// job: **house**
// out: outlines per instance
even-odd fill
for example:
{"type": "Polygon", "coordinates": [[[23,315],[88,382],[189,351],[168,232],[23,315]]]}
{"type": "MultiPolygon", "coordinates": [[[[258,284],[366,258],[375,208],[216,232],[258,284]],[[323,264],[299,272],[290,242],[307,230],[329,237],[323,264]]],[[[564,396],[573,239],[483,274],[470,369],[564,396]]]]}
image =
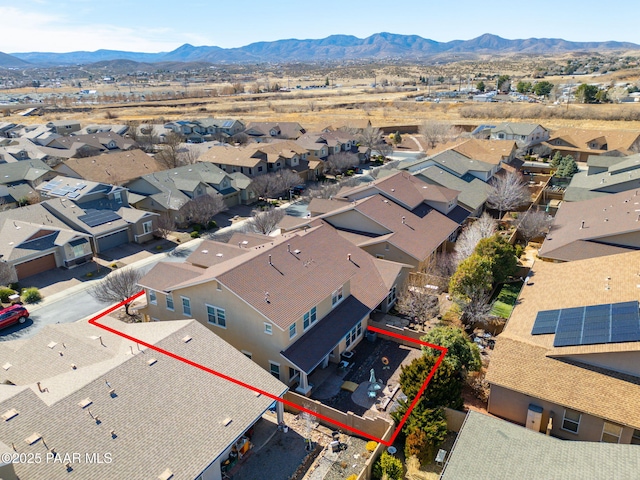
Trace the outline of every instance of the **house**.
{"type": "MultiPolygon", "coordinates": [[[[428,261],[436,252],[446,249],[446,242],[454,240],[460,225],[435,209],[423,204],[420,208],[411,211],[380,194],[376,194],[348,202],[337,200],[324,200],[322,208],[329,209],[328,202],[334,202],[333,209],[306,222],[315,222],[318,217],[336,229],[340,235],[374,257],[417,267],[422,263],[428,261]]],[[[316,209],[315,202],[319,199],[312,199],[309,208],[311,212],[316,209]]],[[[304,224],[298,224],[297,228],[304,227],[304,224]]]]}
{"type": "Polygon", "coordinates": [[[541,259],[560,262],[612,255],[638,249],[640,245],[640,214],[637,210],[640,199],[637,191],[628,191],[577,202],[563,202],[558,210],[550,230],[538,254],[541,259]]]}
{"type": "Polygon", "coordinates": [[[307,150],[293,141],[283,140],[285,141],[273,141],[269,143],[252,144],[236,147],[226,145],[210,148],[198,158],[198,162],[208,162],[217,166],[225,172],[230,173],[237,172],[251,178],[268,173],[272,173],[285,169],[293,170],[301,176],[302,180],[306,180],[316,172],[310,169],[307,150]]]}
{"type": "Polygon", "coordinates": [[[544,144],[551,149],[552,155],[558,152],[564,156],[569,155],[573,156],[576,161],[587,161],[590,155],[624,156],[637,152],[640,147],[640,130],[595,130],[566,127],[554,131],[552,135],[544,144]]]}
{"type": "Polygon", "coordinates": [[[297,143],[302,146],[312,155],[321,159],[325,159],[329,156],[342,152],[359,154],[356,136],[343,131],[338,130],[336,131],[327,132],[316,134],[307,133],[296,140],[297,143]]]}
{"type": "Polygon", "coordinates": [[[36,204],[0,212],[0,259],[14,266],[17,280],[41,273],[59,267],[70,268],[79,264],[84,263],[92,258],[93,254],[90,243],[90,235],[76,231],[50,213],[42,204],[36,204]]]}
{"type": "Polygon", "coordinates": [[[138,149],[122,152],[118,152],[83,158],[71,158],[53,168],[60,175],[114,185],[121,185],[135,178],[163,170],[162,166],[152,157],[138,149]]]}
{"type": "Polygon", "coordinates": [[[298,122],[250,122],[246,127],[244,133],[257,142],[261,142],[268,141],[272,139],[284,139],[295,140],[307,132],[298,122]]]}
{"type": "Polygon", "coordinates": [[[343,189],[335,197],[345,199],[350,201],[357,200],[376,194],[380,194],[421,217],[432,208],[460,224],[469,215],[468,211],[458,206],[457,202],[459,191],[433,184],[431,185],[424,182],[405,171],[401,171],[375,180],[369,183],[343,189]]]}
{"type": "Polygon", "coordinates": [[[233,206],[242,203],[251,203],[254,199],[254,193],[248,188],[250,180],[241,173],[227,174],[216,166],[210,163],[197,163],[159,172],[144,175],[125,184],[126,188],[130,191],[129,202],[137,208],[161,214],[170,211],[177,224],[185,224],[187,220],[182,209],[189,200],[202,195],[222,195],[227,206],[233,206]]]}
{"type": "Polygon", "coordinates": [[[628,156],[613,157],[609,156],[589,156],[587,163],[588,169],[577,172],[572,178],[563,195],[563,201],[573,202],[607,196],[614,193],[633,190],[640,188],[640,153],[628,156]]]}
{"type": "Polygon", "coordinates": [[[31,160],[0,164],[0,185],[13,186],[20,184],[27,184],[31,187],[34,188],[40,184],[53,178],[57,175],[56,172],[40,160],[32,159],[31,160]]]}
{"type": "Polygon", "coordinates": [[[344,131],[357,132],[361,132],[366,129],[372,127],[370,120],[366,119],[355,119],[355,118],[332,124],[327,126],[322,129],[323,132],[329,132],[341,130],[344,131]]]}
{"type": "Polygon", "coordinates": [[[561,478],[565,480],[582,480],[586,478],[597,480],[606,480],[614,478],[633,478],[640,467],[640,451],[635,445],[615,445],[599,442],[566,442],[478,412],[469,410],[440,477],[441,480],[456,480],[461,479],[476,480],[492,478],[531,480],[537,480],[543,478],[561,478]],[[490,459],[490,461],[478,461],[478,459],[490,459]]]}
{"type": "Polygon", "coordinates": [[[26,183],[22,183],[10,186],[0,185],[0,211],[12,208],[14,208],[31,203],[37,203],[39,199],[37,190],[26,183]]]}
{"type": "Polygon", "coordinates": [[[88,125],[77,132],[77,135],[84,135],[99,134],[108,132],[112,132],[118,135],[123,136],[129,131],[129,125],[123,124],[92,124],[88,125]]]}
{"type": "Polygon", "coordinates": [[[202,130],[199,132],[205,135],[205,139],[209,135],[213,136],[217,135],[221,135],[225,137],[232,137],[244,131],[245,127],[244,123],[239,120],[233,119],[217,119],[209,117],[210,118],[198,119],[193,122],[200,126],[198,127],[202,130]]]}
{"type": "Polygon", "coordinates": [[[494,140],[512,140],[516,142],[519,148],[528,148],[541,143],[549,139],[549,131],[545,128],[538,124],[521,123],[513,122],[506,122],[491,128],[490,138],[494,140]]]}
{"type": "Polygon", "coordinates": [[[497,140],[472,138],[466,140],[450,142],[443,144],[437,145],[435,149],[430,152],[433,154],[448,150],[452,150],[463,155],[472,160],[478,160],[489,164],[500,165],[511,163],[515,158],[518,147],[516,142],[512,140],[497,140]]]}
{"type": "Polygon", "coordinates": [[[364,336],[370,313],[377,308],[387,311],[395,301],[396,288],[406,275],[407,266],[372,257],[342,237],[331,227],[321,223],[309,229],[273,238],[267,243],[248,248],[248,244],[234,245],[205,240],[184,264],[160,262],[138,282],[147,295],[148,306],[142,311],[149,320],[168,321],[188,317],[198,320],[270,373],[303,394],[308,394],[312,387],[308,379],[316,370],[324,368],[330,363],[338,363],[343,352],[352,350],[364,336]]]}
{"type": "Polygon", "coordinates": [[[57,120],[46,123],[46,127],[55,133],[61,135],[69,135],[80,130],[81,128],[80,122],[73,120],[57,120]]]}
{"type": "Polygon", "coordinates": [[[81,158],[99,155],[103,153],[110,153],[126,151],[137,148],[137,143],[130,139],[122,136],[110,131],[92,134],[63,136],[50,139],[47,144],[39,147],[39,150],[51,158],[57,158],[62,160],[72,158],[81,158]]]}
{"type": "Polygon", "coordinates": [[[491,389],[487,412],[521,425],[535,421],[533,428],[563,439],[628,444],[640,438],[640,405],[635,400],[640,394],[640,361],[640,318],[638,302],[638,270],[640,251],[561,263],[535,262],[504,331],[498,336],[486,377],[491,389]]]}
{"type": "Polygon", "coordinates": [[[48,154],[42,151],[40,146],[25,138],[17,138],[15,139],[0,139],[0,163],[10,163],[33,159],[47,162],[51,159],[48,154]]]}
{"type": "MultiPolygon", "coordinates": [[[[99,322],[113,330],[107,331],[85,321],[47,326],[26,340],[1,342],[0,357],[3,364],[0,409],[5,414],[0,436],[3,451],[13,452],[12,444],[24,458],[42,459],[38,461],[9,464],[13,475],[3,473],[3,478],[34,478],[56,480],[70,478],[98,480],[151,478],[171,479],[223,480],[221,465],[235,448],[241,456],[252,446],[249,440],[251,429],[269,409],[275,397],[281,397],[288,388],[196,321],[188,319],[164,324],[151,323],[130,324],[106,316],[99,322]],[[268,394],[258,395],[251,390],[111,332],[115,331],[235,379],[268,394]]],[[[278,420],[282,420],[282,409],[278,407],[278,420]]]]}
{"type": "Polygon", "coordinates": [[[399,164],[399,168],[413,174],[417,173],[426,168],[432,166],[436,166],[441,169],[466,181],[470,181],[475,177],[487,183],[502,167],[502,163],[491,163],[479,160],[471,159],[462,153],[452,149],[448,149],[430,156],[413,160],[404,161],[399,164]]]}

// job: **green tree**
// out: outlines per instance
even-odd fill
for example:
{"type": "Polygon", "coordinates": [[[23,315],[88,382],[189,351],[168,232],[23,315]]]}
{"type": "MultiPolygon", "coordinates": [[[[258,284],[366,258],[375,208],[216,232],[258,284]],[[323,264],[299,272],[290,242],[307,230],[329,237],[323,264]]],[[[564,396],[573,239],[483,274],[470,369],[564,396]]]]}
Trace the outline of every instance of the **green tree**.
{"type": "Polygon", "coordinates": [[[609,101],[608,96],[608,92],[605,90],[601,90],[599,89],[596,95],[596,101],[599,103],[606,103],[609,101]]]}
{"type": "MultiPolygon", "coordinates": [[[[421,400],[415,406],[404,427],[402,433],[406,435],[405,446],[405,453],[409,452],[417,456],[421,463],[428,463],[433,458],[436,448],[446,439],[447,431],[447,426],[446,417],[442,408],[425,408],[421,400]]],[[[406,411],[402,407],[391,414],[393,418],[402,417],[406,411]]]]}
{"type": "Polygon", "coordinates": [[[397,130],[393,136],[393,144],[397,146],[398,145],[402,142],[402,137],[401,135],[397,130]]]}
{"type": "Polygon", "coordinates": [[[480,291],[489,291],[493,282],[493,277],[492,272],[493,268],[491,259],[474,253],[469,257],[461,262],[451,279],[449,285],[449,292],[453,295],[468,298],[474,293],[480,291]]]}
{"type": "Polygon", "coordinates": [[[563,157],[558,166],[558,168],[555,173],[555,176],[563,178],[570,178],[579,171],[579,169],[574,158],[570,155],[566,155],[568,156],[563,157]]]}
{"type": "Polygon", "coordinates": [[[557,151],[552,158],[550,162],[550,166],[554,168],[558,168],[563,159],[563,158],[562,154],[558,151],[557,151]]]}
{"type": "Polygon", "coordinates": [[[500,91],[505,90],[503,91],[507,91],[510,84],[510,76],[508,75],[502,75],[498,77],[497,85],[497,89],[500,91]]]}
{"type": "Polygon", "coordinates": [[[575,94],[576,101],[587,104],[596,102],[596,97],[599,90],[597,86],[585,84],[584,83],[577,87],[575,94]]]}
{"type": "Polygon", "coordinates": [[[551,92],[554,86],[554,84],[550,82],[546,81],[543,81],[536,83],[533,88],[535,90],[533,90],[536,95],[548,97],[551,92]]]}
{"type": "Polygon", "coordinates": [[[486,86],[484,82],[483,81],[479,81],[476,85],[476,89],[481,92],[485,92],[486,86]]]}
{"type": "Polygon", "coordinates": [[[478,243],[475,250],[475,254],[489,259],[491,266],[491,273],[493,278],[493,282],[497,284],[502,283],[510,276],[514,274],[517,268],[517,259],[515,253],[515,248],[498,235],[482,239],[478,243]]]}
{"type": "Polygon", "coordinates": [[[379,480],[386,476],[387,480],[402,480],[404,474],[402,462],[397,458],[385,451],[379,458],[374,465],[372,471],[373,477],[379,480]]]}
{"type": "MultiPolygon", "coordinates": [[[[451,363],[442,362],[438,367],[422,395],[420,401],[425,408],[449,407],[456,409],[462,407],[462,378],[459,371],[456,371],[451,363]]],[[[435,365],[438,357],[423,355],[412,361],[409,365],[403,366],[399,381],[402,391],[407,397],[407,404],[411,404],[417,394],[435,365]]]]}
{"type": "Polygon", "coordinates": [[[516,86],[516,88],[517,92],[523,94],[531,92],[532,88],[532,84],[529,82],[519,81],[516,86]]]}
{"type": "MultiPolygon", "coordinates": [[[[438,326],[429,331],[425,336],[421,337],[422,341],[447,348],[448,349],[443,361],[450,363],[455,371],[478,371],[482,366],[479,349],[475,343],[470,341],[466,333],[461,328],[450,326],[438,326]]],[[[423,346],[422,350],[425,355],[439,355],[440,351],[432,348],[423,346]]]]}

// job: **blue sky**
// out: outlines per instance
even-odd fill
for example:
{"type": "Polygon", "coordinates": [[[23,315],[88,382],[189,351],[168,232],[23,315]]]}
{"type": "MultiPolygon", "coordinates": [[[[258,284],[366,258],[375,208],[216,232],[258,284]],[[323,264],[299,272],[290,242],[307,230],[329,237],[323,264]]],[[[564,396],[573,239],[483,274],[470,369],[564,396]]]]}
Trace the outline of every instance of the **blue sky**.
{"type": "Polygon", "coordinates": [[[561,38],[573,41],[627,41],[640,44],[640,29],[637,25],[637,15],[640,11],[637,0],[618,0],[613,8],[594,0],[537,0],[529,3],[509,2],[406,0],[391,2],[352,0],[293,1],[289,0],[207,0],[176,1],[158,0],[20,0],[0,0],[0,51],[7,53],[37,51],[64,52],[78,50],[110,49],[147,52],[170,51],[185,43],[225,47],[238,47],[254,42],[293,38],[323,38],[332,34],[348,34],[363,38],[382,31],[403,34],[413,34],[439,41],[471,39],[485,33],[493,33],[509,39],[537,37],[561,38]]]}

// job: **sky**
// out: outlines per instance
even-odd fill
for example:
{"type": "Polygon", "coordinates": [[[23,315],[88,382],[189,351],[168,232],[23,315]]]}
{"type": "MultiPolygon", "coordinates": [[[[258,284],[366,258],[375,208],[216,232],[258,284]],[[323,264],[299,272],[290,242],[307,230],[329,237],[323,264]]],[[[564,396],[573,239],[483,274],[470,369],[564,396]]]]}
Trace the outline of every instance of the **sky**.
{"type": "Polygon", "coordinates": [[[394,2],[351,0],[325,0],[314,2],[302,0],[210,0],[206,1],[144,0],[0,0],[0,53],[92,51],[102,49],[148,52],[171,51],[186,43],[227,48],[244,46],[254,42],[293,38],[302,39],[321,39],[333,34],[347,34],[362,38],[381,32],[417,35],[437,41],[468,40],[486,33],[492,33],[508,39],[535,38],[561,38],[572,41],[625,41],[640,44],[640,29],[636,23],[640,9],[637,0],[617,0],[614,9],[594,0],[538,0],[529,3],[458,0],[450,2],[441,0],[401,0],[394,2]]]}

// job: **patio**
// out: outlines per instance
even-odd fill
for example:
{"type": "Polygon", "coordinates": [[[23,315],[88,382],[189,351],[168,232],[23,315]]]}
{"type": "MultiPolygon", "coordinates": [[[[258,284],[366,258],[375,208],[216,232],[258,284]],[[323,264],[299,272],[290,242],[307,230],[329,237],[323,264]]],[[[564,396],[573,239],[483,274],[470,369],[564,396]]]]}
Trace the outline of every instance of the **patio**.
{"type": "Polygon", "coordinates": [[[347,368],[340,368],[340,365],[332,363],[325,369],[318,368],[309,378],[310,382],[314,387],[311,393],[311,398],[344,412],[350,411],[361,416],[380,416],[389,417],[390,407],[395,400],[399,389],[399,379],[402,364],[407,364],[422,354],[420,350],[398,344],[392,341],[377,338],[374,342],[364,340],[357,345],[347,368]],[[380,388],[374,395],[370,395],[371,369],[380,388]],[[345,382],[353,382],[357,387],[353,392],[341,389],[345,382]]]}

